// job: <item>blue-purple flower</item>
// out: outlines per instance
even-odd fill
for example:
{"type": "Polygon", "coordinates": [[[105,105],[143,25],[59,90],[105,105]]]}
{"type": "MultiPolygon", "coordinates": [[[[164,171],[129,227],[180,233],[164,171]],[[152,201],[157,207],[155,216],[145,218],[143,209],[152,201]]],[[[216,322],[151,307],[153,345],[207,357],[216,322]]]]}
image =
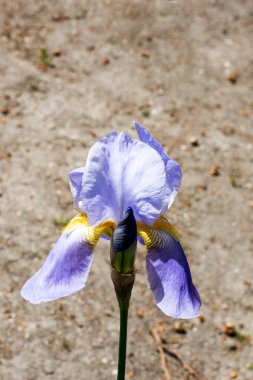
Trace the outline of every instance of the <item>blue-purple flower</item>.
{"type": "Polygon", "coordinates": [[[201,302],[198,292],[193,284],[188,263],[179,241],[177,232],[165,217],[166,212],[171,205],[177,193],[182,176],[179,164],[167,155],[160,144],[138,123],[134,122],[140,140],[132,139],[128,134],[112,132],[93,145],[89,152],[85,167],[79,168],[70,172],[70,185],[75,204],[80,213],[70,221],[39,271],[27,281],[21,291],[21,295],[27,300],[35,304],[55,300],[69,295],[78,291],[84,287],[90,270],[94,248],[100,236],[111,238],[116,227],[122,220],[127,210],[131,210],[136,221],[139,240],[145,243],[147,248],[146,265],[148,280],[158,306],[165,314],[173,317],[188,318],[194,317],[198,314],[201,302]]]}

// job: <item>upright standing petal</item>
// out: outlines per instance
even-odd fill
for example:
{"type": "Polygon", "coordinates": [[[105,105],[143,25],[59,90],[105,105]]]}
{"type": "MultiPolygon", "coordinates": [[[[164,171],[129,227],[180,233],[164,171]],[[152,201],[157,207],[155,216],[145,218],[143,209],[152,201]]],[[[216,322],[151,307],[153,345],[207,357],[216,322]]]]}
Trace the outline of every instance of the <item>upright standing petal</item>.
{"type": "Polygon", "coordinates": [[[41,268],[36,274],[25,283],[21,291],[21,295],[27,300],[35,304],[55,300],[69,295],[78,291],[84,287],[89,273],[92,260],[92,253],[93,247],[103,230],[98,227],[99,231],[87,225],[87,219],[83,216],[78,216],[72,220],[58,240],[41,268]]]}
{"type": "Polygon", "coordinates": [[[167,185],[162,214],[167,212],[173,202],[175,198],[181,182],[182,175],[181,171],[180,166],[177,162],[171,159],[164,150],[161,144],[156,141],[148,131],[137,122],[133,122],[139,136],[140,140],[154,149],[159,153],[163,160],[165,166],[167,182],[167,185]]]}
{"type": "Polygon", "coordinates": [[[162,210],[165,190],[166,190],[166,179],[163,161],[156,151],[138,140],[132,140],[131,137],[123,133],[110,133],[99,141],[90,149],[83,178],[83,186],[81,194],[81,198],[85,210],[92,225],[96,225],[108,219],[112,219],[118,222],[122,219],[124,213],[129,206],[133,209],[136,220],[151,225],[159,216],[162,210]]]}
{"type": "Polygon", "coordinates": [[[74,199],[74,202],[76,206],[80,211],[84,211],[82,207],[82,202],[80,198],[80,196],[82,188],[82,180],[85,168],[83,167],[81,167],[74,170],[69,173],[70,183],[69,181],[71,191],[74,199]]]}
{"type": "Polygon", "coordinates": [[[159,225],[164,224],[164,230],[158,229],[156,225],[152,228],[140,228],[140,234],[147,245],[148,251],[146,262],[146,268],[151,289],[155,297],[158,306],[165,314],[175,318],[192,318],[197,316],[201,303],[198,292],[193,283],[188,263],[182,248],[174,233],[171,225],[158,221],[159,225]]]}

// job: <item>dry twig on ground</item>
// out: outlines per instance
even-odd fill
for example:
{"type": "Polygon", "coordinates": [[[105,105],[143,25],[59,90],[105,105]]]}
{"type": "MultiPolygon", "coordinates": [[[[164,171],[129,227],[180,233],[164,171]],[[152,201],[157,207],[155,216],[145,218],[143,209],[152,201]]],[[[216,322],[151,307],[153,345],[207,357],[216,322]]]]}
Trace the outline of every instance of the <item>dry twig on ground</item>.
{"type": "Polygon", "coordinates": [[[168,361],[167,356],[169,356],[175,359],[181,366],[186,372],[186,380],[192,378],[194,378],[200,380],[205,380],[204,377],[197,375],[193,368],[192,368],[179,357],[178,354],[173,351],[170,350],[163,345],[162,341],[157,329],[155,328],[149,328],[149,330],[157,346],[160,356],[161,365],[164,375],[164,380],[172,380],[172,378],[168,368],[168,361]]]}

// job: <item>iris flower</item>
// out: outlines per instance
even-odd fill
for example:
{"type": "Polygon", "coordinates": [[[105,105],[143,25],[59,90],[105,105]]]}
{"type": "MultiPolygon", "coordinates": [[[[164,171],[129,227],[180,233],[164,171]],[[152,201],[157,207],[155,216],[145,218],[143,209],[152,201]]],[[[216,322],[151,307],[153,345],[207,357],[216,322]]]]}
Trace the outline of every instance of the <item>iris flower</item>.
{"type": "Polygon", "coordinates": [[[26,282],[21,291],[21,295],[27,300],[35,304],[55,300],[73,294],[84,287],[91,267],[94,247],[100,237],[111,238],[116,227],[123,219],[126,211],[133,213],[137,226],[138,240],[146,245],[147,250],[146,263],[148,281],[158,306],[166,315],[177,318],[191,318],[198,315],[201,302],[198,292],[193,284],[188,262],[179,241],[178,233],[165,216],[168,209],[173,202],[179,188],[182,176],[179,164],[168,156],[159,143],[152,137],[150,133],[135,121],[134,124],[140,139],[133,139],[126,133],[110,133],[94,144],[90,149],[85,167],[78,168],[69,173],[70,185],[76,207],[79,211],[78,215],[72,219],[66,227],[47,258],[44,264],[35,275],[26,282]]]}

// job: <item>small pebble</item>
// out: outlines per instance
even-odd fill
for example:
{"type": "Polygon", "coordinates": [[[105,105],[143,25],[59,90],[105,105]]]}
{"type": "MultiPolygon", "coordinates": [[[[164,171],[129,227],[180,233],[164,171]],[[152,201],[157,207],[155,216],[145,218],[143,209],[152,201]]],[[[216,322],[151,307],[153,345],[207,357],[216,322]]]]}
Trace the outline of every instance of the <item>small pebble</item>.
{"type": "Polygon", "coordinates": [[[198,319],[200,323],[204,323],[205,321],[205,317],[203,315],[199,315],[198,318],[198,319]]]}
{"type": "Polygon", "coordinates": [[[57,57],[61,56],[62,53],[60,49],[54,49],[53,54],[56,58],[57,57]]]}
{"type": "Polygon", "coordinates": [[[144,50],[140,52],[140,55],[145,58],[149,58],[150,56],[150,52],[146,50],[144,50]]]}
{"type": "Polygon", "coordinates": [[[233,344],[228,347],[229,351],[236,351],[238,348],[239,347],[235,344],[233,344]]]}
{"type": "Polygon", "coordinates": [[[179,334],[186,334],[186,330],[182,322],[180,321],[178,321],[174,323],[173,326],[174,331],[178,333],[179,334]]]}
{"type": "Polygon", "coordinates": [[[1,109],[1,113],[6,116],[8,115],[10,111],[9,108],[5,107],[1,109]]]}
{"type": "Polygon", "coordinates": [[[83,328],[84,326],[84,322],[80,320],[77,320],[76,323],[79,328],[83,328]]]}
{"type": "Polygon", "coordinates": [[[238,372],[234,370],[230,373],[230,378],[233,379],[237,378],[238,374],[238,372]]]}
{"type": "Polygon", "coordinates": [[[236,329],[234,325],[230,323],[227,323],[224,327],[224,332],[227,336],[234,337],[236,334],[236,329]]]}
{"type": "Polygon", "coordinates": [[[237,70],[233,69],[229,70],[228,69],[226,76],[227,80],[229,80],[232,84],[236,84],[239,78],[239,74],[237,70]]]}
{"type": "Polygon", "coordinates": [[[12,154],[10,152],[2,151],[4,152],[0,152],[0,160],[3,159],[8,159],[12,157],[12,154]]]}
{"type": "Polygon", "coordinates": [[[104,57],[103,59],[103,63],[104,65],[108,65],[110,62],[110,61],[109,57],[104,57]]]}
{"type": "Polygon", "coordinates": [[[143,318],[145,313],[144,309],[142,308],[141,308],[137,310],[137,315],[139,318],[143,318]]]}
{"type": "Polygon", "coordinates": [[[200,146],[199,145],[199,142],[196,137],[191,136],[189,141],[190,141],[191,146],[196,147],[200,146]]]}
{"type": "Polygon", "coordinates": [[[215,165],[211,167],[209,171],[209,173],[213,176],[219,176],[220,174],[220,169],[219,165],[215,165]]]}
{"type": "Polygon", "coordinates": [[[95,50],[95,46],[94,45],[90,45],[87,47],[87,51],[91,51],[95,50]]]}
{"type": "Polygon", "coordinates": [[[50,375],[54,374],[55,370],[55,366],[54,363],[48,360],[47,359],[44,363],[44,368],[43,368],[46,375],[50,375]]]}

